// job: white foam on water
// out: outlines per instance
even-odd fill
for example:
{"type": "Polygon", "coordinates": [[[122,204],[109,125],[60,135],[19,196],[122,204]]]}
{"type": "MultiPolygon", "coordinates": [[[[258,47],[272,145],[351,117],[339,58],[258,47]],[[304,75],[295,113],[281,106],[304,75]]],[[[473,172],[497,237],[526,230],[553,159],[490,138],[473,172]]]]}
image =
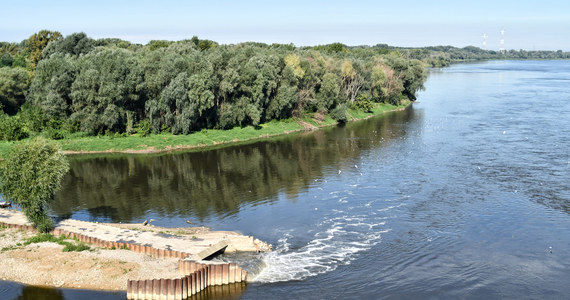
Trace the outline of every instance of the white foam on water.
{"type": "Polygon", "coordinates": [[[313,235],[311,240],[301,247],[291,248],[291,242],[297,238],[290,233],[285,233],[276,246],[275,251],[263,254],[262,261],[265,266],[258,274],[252,274],[252,282],[269,283],[296,280],[302,280],[308,277],[330,272],[342,265],[348,265],[353,260],[357,258],[358,254],[371,248],[380,243],[382,234],[391,231],[386,226],[385,218],[379,218],[369,214],[352,216],[337,210],[334,215],[324,219],[321,223],[317,224],[315,229],[317,232],[313,235]]]}

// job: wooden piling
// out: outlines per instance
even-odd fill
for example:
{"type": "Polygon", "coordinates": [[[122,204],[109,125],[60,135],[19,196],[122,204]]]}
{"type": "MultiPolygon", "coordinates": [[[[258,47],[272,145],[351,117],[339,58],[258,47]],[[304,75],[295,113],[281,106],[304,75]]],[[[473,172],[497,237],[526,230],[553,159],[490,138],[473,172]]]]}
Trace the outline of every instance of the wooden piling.
{"type": "Polygon", "coordinates": [[[127,299],[134,299],[134,297],[132,295],[132,286],[133,282],[132,280],[128,280],[127,283],[127,299]]]}
{"type": "Polygon", "coordinates": [[[182,280],[182,299],[187,299],[188,297],[188,277],[183,277],[182,280]]]}
{"type": "Polygon", "coordinates": [[[160,299],[163,300],[167,300],[167,283],[165,279],[160,279],[160,291],[161,291],[160,295],[161,295],[160,299]]]}
{"type": "Polygon", "coordinates": [[[152,282],[152,286],[153,286],[152,290],[153,296],[152,294],[152,299],[156,299],[158,300],[160,297],[160,292],[161,294],[160,287],[160,280],[156,279],[153,279],[152,282]]]}
{"type": "Polygon", "coordinates": [[[196,275],[197,274],[193,273],[191,274],[190,275],[190,281],[189,279],[190,284],[189,286],[190,292],[190,296],[195,295],[197,293],[196,288],[196,275]]]}
{"type": "Polygon", "coordinates": [[[222,267],[222,285],[227,285],[229,282],[229,264],[223,264],[222,267]]]}
{"type": "Polygon", "coordinates": [[[237,282],[236,277],[236,273],[237,265],[233,263],[230,263],[229,266],[229,283],[233,283],[237,282]]]}

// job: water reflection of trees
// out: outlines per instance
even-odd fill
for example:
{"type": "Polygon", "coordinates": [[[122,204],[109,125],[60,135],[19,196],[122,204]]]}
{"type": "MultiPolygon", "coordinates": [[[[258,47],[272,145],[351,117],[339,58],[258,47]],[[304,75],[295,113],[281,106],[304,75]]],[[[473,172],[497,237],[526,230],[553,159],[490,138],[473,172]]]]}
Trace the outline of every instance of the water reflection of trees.
{"type": "Polygon", "coordinates": [[[323,176],[324,168],[349,159],[358,159],[364,150],[380,146],[380,140],[386,141],[404,135],[406,126],[400,126],[411,121],[415,115],[412,108],[402,112],[392,113],[382,117],[354,123],[342,128],[333,128],[256,143],[199,152],[177,153],[149,156],[121,155],[111,155],[88,158],[84,157],[71,158],[71,169],[52,208],[60,216],[69,216],[75,211],[85,209],[91,219],[118,222],[126,222],[143,218],[149,210],[161,215],[194,215],[202,219],[212,214],[229,215],[236,213],[244,203],[254,204],[274,201],[281,191],[291,198],[295,198],[299,191],[305,188],[315,179],[323,176]]]}

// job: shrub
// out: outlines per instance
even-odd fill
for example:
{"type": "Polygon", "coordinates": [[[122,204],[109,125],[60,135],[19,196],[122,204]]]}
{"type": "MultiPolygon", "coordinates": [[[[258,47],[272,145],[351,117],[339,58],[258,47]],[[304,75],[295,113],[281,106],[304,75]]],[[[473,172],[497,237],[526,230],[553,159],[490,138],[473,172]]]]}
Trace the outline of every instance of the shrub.
{"type": "Polygon", "coordinates": [[[14,116],[10,117],[2,114],[0,117],[0,139],[7,141],[16,141],[21,140],[29,136],[23,129],[23,127],[18,116],[14,116]]]}
{"type": "Polygon", "coordinates": [[[139,122],[138,125],[136,129],[137,133],[142,137],[146,137],[146,136],[150,135],[151,131],[151,124],[149,120],[148,119],[144,119],[139,122]]]}
{"type": "Polygon", "coordinates": [[[35,138],[35,139],[15,145],[0,166],[0,190],[6,198],[20,205],[24,213],[28,219],[39,232],[49,232],[53,226],[53,222],[47,215],[47,205],[54,200],[56,191],[60,188],[61,180],[68,170],[68,162],[61,152],[59,147],[55,143],[44,138],[35,138]]]}
{"type": "Polygon", "coordinates": [[[332,119],[333,119],[340,123],[346,123],[348,120],[348,109],[346,105],[347,104],[341,104],[331,111],[330,115],[332,119]]]}
{"type": "Polygon", "coordinates": [[[356,100],[351,104],[351,108],[354,109],[360,110],[369,113],[373,113],[372,109],[374,108],[374,104],[372,101],[368,100],[368,97],[364,95],[359,95],[356,100]]]}

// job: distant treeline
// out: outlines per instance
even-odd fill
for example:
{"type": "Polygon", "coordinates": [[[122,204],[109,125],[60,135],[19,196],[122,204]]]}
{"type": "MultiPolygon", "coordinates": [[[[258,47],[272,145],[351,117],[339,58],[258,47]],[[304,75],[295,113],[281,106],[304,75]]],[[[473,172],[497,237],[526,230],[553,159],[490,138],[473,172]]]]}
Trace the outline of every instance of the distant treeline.
{"type": "Polygon", "coordinates": [[[421,60],[408,57],[405,51],[351,47],[339,43],[323,46],[297,48],[291,44],[242,43],[235,45],[221,45],[213,41],[195,38],[179,41],[152,41],[145,45],[135,44],[119,39],[93,39],[80,32],[64,37],[57,32],[44,30],[19,43],[0,43],[0,97],[3,113],[0,117],[0,139],[17,140],[27,136],[41,134],[56,139],[75,133],[94,135],[101,134],[162,133],[185,134],[207,128],[227,129],[235,126],[254,125],[275,119],[289,118],[308,112],[327,114],[340,121],[345,121],[348,107],[369,110],[376,102],[398,104],[404,99],[415,100],[417,91],[422,89],[427,75],[425,65],[421,60]]]}
{"type": "MultiPolygon", "coordinates": [[[[513,60],[565,59],[570,59],[570,52],[563,52],[562,50],[552,51],[538,50],[534,51],[520,50],[509,50],[502,53],[498,51],[490,50],[485,50],[477,47],[471,46],[460,48],[449,46],[435,46],[419,48],[411,48],[395,47],[383,44],[380,44],[369,48],[377,49],[377,51],[394,52],[402,53],[406,58],[422,60],[426,64],[431,67],[442,67],[447,66],[453,63],[469,61],[490,60],[504,60],[509,59],[513,60]]],[[[365,49],[370,47],[365,46],[355,47],[365,49]]]]}

